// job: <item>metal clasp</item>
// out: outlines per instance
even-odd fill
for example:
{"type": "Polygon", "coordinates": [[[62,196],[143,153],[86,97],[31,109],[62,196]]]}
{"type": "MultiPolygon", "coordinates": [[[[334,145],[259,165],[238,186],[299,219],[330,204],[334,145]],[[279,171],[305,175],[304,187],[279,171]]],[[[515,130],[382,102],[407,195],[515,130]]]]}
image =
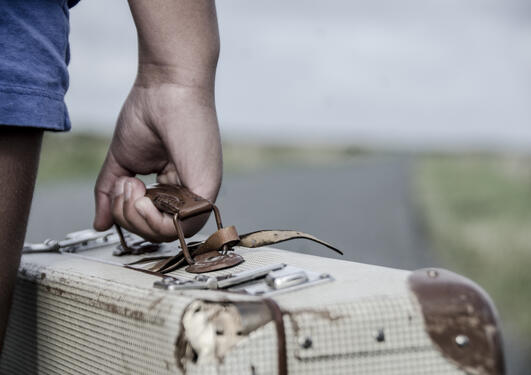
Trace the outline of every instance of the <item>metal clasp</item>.
{"type": "Polygon", "coordinates": [[[266,296],[320,284],[326,282],[330,282],[334,280],[331,275],[323,273],[322,274],[281,263],[262,267],[233,274],[229,274],[220,276],[198,275],[192,280],[182,280],[167,276],[161,280],[154,282],[154,287],[167,290],[198,289],[203,289],[220,290],[258,296],[266,296]]]}
{"type": "Polygon", "coordinates": [[[227,289],[231,287],[253,281],[264,277],[273,271],[279,270],[285,267],[287,265],[282,263],[245,271],[238,273],[219,276],[211,276],[203,274],[199,274],[192,280],[181,280],[167,275],[160,280],[154,282],[154,287],[162,289],[172,290],[185,289],[227,289]]]}
{"type": "Polygon", "coordinates": [[[59,252],[59,245],[58,241],[50,239],[46,239],[41,243],[24,243],[23,250],[22,248],[22,253],[32,253],[53,252],[59,252]]]}
{"type": "Polygon", "coordinates": [[[28,253],[57,252],[62,253],[74,253],[80,251],[108,246],[118,243],[121,240],[115,231],[111,230],[100,232],[91,229],[87,229],[70,233],[65,236],[65,239],[59,241],[48,239],[40,243],[33,244],[29,243],[25,243],[22,252],[27,254],[28,253]]]}
{"type": "MultiPolygon", "coordinates": [[[[156,184],[147,187],[146,192],[146,196],[150,198],[157,209],[162,212],[172,216],[173,222],[183,255],[186,261],[189,265],[186,270],[192,273],[197,273],[208,272],[220,269],[232,267],[244,261],[240,255],[234,253],[228,254],[230,249],[228,244],[224,244],[221,249],[217,249],[210,254],[202,254],[207,256],[195,260],[188,247],[180,221],[213,211],[218,231],[224,228],[219,210],[215,204],[193,193],[183,186],[178,185],[156,184]]],[[[120,242],[119,251],[114,255],[131,254],[137,253],[137,247],[142,246],[146,246],[146,242],[128,244],[122,230],[118,224],[115,224],[116,230],[120,238],[120,242]]],[[[141,252],[156,251],[159,247],[147,250],[141,252]]]]}

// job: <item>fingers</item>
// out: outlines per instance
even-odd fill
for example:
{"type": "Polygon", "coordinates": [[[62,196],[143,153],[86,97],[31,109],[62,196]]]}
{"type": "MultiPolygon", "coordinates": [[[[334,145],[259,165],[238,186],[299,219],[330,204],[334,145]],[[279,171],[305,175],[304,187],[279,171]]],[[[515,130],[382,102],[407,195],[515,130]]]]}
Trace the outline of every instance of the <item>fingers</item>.
{"type": "MultiPolygon", "coordinates": [[[[111,219],[111,224],[116,223],[125,229],[153,242],[167,242],[176,240],[178,236],[174,225],[172,216],[161,212],[157,209],[149,198],[145,197],[146,188],[142,181],[136,178],[130,177],[120,177],[115,180],[114,188],[110,196],[106,195],[104,196],[111,201],[109,208],[111,219]]],[[[196,233],[203,225],[208,218],[208,214],[204,214],[187,220],[181,223],[185,236],[189,236],[196,233]]]]}
{"type": "Polygon", "coordinates": [[[96,212],[93,224],[94,229],[101,231],[107,230],[111,227],[113,222],[111,213],[110,209],[111,201],[110,197],[103,191],[95,191],[96,212]]]}
{"type": "MultiPolygon", "coordinates": [[[[171,215],[159,211],[154,205],[150,199],[144,196],[134,201],[133,205],[137,213],[143,218],[149,229],[144,228],[144,232],[156,242],[164,242],[173,241],[178,238],[176,229],[171,215]]],[[[189,237],[198,232],[207,220],[209,216],[209,213],[190,218],[180,222],[185,237],[189,237]]],[[[127,209],[131,204],[124,203],[124,215],[128,220],[131,225],[136,225],[140,228],[140,221],[136,221],[135,211],[131,208],[127,209]],[[132,218],[135,218],[135,222],[133,224],[132,218]]]]}
{"type": "Polygon", "coordinates": [[[94,189],[95,199],[95,216],[93,226],[95,229],[101,231],[109,229],[113,224],[113,220],[111,208],[113,191],[116,183],[120,176],[130,176],[130,172],[119,166],[111,153],[109,153],[106,158],[99,175],[94,189]]]}
{"type": "Polygon", "coordinates": [[[116,182],[113,194],[112,207],[112,215],[115,222],[119,225],[129,230],[142,235],[149,230],[149,229],[142,219],[136,212],[136,210],[130,211],[131,202],[145,195],[145,188],[142,182],[135,178],[120,177],[116,182]]]}
{"type": "Polygon", "coordinates": [[[158,238],[162,238],[164,241],[168,241],[177,239],[177,232],[174,225],[172,217],[159,211],[153,204],[149,198],[143,197],[136,201],[134,204],[136,210],[144,219],[151,232],[155,234],[158,238]]]}
{"type": "Polygon", "coordinates": [[[116,181],[112,205],[112,215],[116,223],[128,230],[154,242],[162,242],[173,241],[178,237],[171,216],[161,213],[153,204],[149,198],[145,197],[145,186],[142,181],[136,178],[132,178],[122,177],[116,181]]]}
{"type": "MultiPolygon", "coordinates": [[[[209,200],[214,201],[219,189],[220,177],[212,177],[207,173],[204,174],[207,176],[205,184],[201,184],[202,178],[193,178],[188,181],[193,186],[186,186],[193,192],[209,200]],[[200,184],[202,188],[199,187],[200,184]]],[[[184,235],[187,237],[191,236],[198,232],[204,225],[209,218],[209,214],[203,214],[196,217],[189,218],[181,222],[184,235]]],[[[162,171],[157,177],[157,182],[164,184],[175,184],[180,185],[182,184],[178,174],[174,163],[168,163],[162,171]]],[[[155,212],[154,212],[148,216],[148,223],[155,231],[161,227],[166,228],[166,224],[162,224],[153,220],[162,220],[163,217],[168,223],[171,218],[167,215],[164,215],[157,217],[155,212]]],[[[137,210],[144,205],[149,206],[145,208],[147,213],[150,207],[149,200],[145,202],[137,202],[137,210]]]]}

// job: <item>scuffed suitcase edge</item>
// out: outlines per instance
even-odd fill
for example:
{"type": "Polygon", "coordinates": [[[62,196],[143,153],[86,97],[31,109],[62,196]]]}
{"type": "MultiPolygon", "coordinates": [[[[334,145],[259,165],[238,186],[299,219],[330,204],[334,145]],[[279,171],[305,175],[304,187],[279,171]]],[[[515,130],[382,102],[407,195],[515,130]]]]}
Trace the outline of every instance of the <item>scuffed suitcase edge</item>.
{"type": "Polygon", "coordinates": [[[277,374],[282,375],[287,375],[287,363],[286,340],[283,316],[284,314],[274,300],[267,298],[261,300],[251,301],[216,300],[196,299],[185,308],[181,317],[181,328],[175,344],[175,359],[179,368],[183,373],[187,373],[187,364],[198,364],[202,361],[221,364],[224,360],[225,355],[246,336],[269,323],[273,323],[275,327],[277,346],[277,374]]]}
{"type": "Polygon", "coordinates": [[[71,269],[58,271],[52,267],[23,262],[18,275],[13,308],[13,312],[18,311],[18,317],[11,316],[6,339],[13,337],[23,345],[18,353],[5,349],[0,360],[0,373],[27,373],[25,366],[31,361],[25,352],[29,348],[35,356],[34,373],[46,369],[57,368],[51,373],[62,373],[58,369],[73,363],[72,371],[79,373],[98,366],[93,357],[85,357],[82,353],[81,347],[90,348],[91,353],[115,371],[125,371],[126,367],[135,369],[132,373],[144,373],[154,367],[169,371],[175,365],[165,360],[172,358],[174,338],[179,334],[177,316],[191,299],[185,296],[172,295],[150,288],[143,288],[80,273],[71,269]],[[67,322],[69,330],[73,325],[85,331],[99,319],[120,321],[121,326],[111,330],[101,329],[91,336],[80,336],[80,331],[67,332],[57,331],[55,325],[67,322]],[[146,351],[164,348],[153,357],[140,359],[137,353],[126,351],[122,352],[118,347],[118,342],[131,342],[132,336],[144,338],[138,348],[146,351]],[[55,329],[44,330],[44,322],[52,322],[45,317],[35,314],[43,308],[49,310],[53,307],[55,329]],[[63,341],[54,342],[52,346],[37,339],[47,332],[57,334],[61,332],[63,341]],[[27,318],[39,322],[38,326],[33,327],[33,331],[25,332],[24,341],[19,338],[21,330],[26,329],[26,324],[19,322],[27,318]],[[65,355],[66,351],[72,354],[69,345],[65,346],[65,340],[76,345],[76,354],[59,361],[57,355],[65,355]],[[96,318],[89,321],[71,312],[81,310],[96,318]],[[32,299],[16,298],[22,291],[25,297],[29,294],[32,299]],[[22,367],[26,370],[16,372],[7,370],[22,367]],[[19,361],[20,355],[25,355],[25,361],[19,361]],[[165,337],[169,338],[167,343],[159,340],[165,337]],[[19,320],[18,324],[14,326],[12,320],[19,320]],[[168,351],[169,355],[164,357],[163,353],[168,351]],[[60,298],[62,304],[56,304],[60,298]],[[12,330],[18,326],[18,331],[12,330]]]}
{"type": "Polygon", "coordinates": [[[426,331],[443,356],[451,361],[469,374],[488,375],[505,375],[505,368],[501,332],[498,322],[497,313],[494,305],[487,293],[478,285],[465,277],[444,269],[427,268],[413,271],[408,278],[408,283],[420,306],[424,317],[426,331]]]}

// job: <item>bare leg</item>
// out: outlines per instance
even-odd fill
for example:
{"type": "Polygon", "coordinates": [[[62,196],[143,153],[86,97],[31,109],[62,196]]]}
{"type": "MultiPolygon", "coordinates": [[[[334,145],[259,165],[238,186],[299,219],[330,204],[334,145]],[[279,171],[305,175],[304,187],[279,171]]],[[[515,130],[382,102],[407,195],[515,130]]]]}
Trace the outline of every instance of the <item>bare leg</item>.
{"type": "Polygon", "coordinates": [[[38,129],[21,128],[6,126],[0,126],[0,353],[3,340],[9,312],[13,289],[25,235],[27,222],[33,194],[39,159],[43,131],[38,129]]]}

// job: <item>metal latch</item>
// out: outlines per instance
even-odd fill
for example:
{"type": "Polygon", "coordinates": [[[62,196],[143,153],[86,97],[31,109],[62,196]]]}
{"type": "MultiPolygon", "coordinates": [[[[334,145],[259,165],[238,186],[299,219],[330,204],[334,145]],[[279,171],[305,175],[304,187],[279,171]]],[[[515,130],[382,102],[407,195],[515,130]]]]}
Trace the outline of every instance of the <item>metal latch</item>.
{"type": "Polygon", "coordinates": [[[221,276],[210,276],[203,274],[198,275],[192,280],[186,280],[175,278],[170,276],[166,276],[161,280],[154,282],[154,287],[162,289],[174,290],[181,289],[227,289],[233,286],[244,283],[264,277],[272,271],[281,269],[287,265],[283,264],[277,264],[275,265],[262,267],[257,269],[245,271],[235,274],[229,274],[221,276]]]}
{"type": "Polygon", "coordinates": [[[283,289],[298,285],[304,283],[308,281],[308,277],[306,272],[301,270],[290,273],[284,274],[280,274],[272,272],[267,275],[265,279],[266,284],[271,288],[277,290],[283,289]]]}
{"type": "Polygon", "coordinates": [[[163,277],[162,280],[154,281],[154,287],[167,290],[200,289],[221,290],[231,292],[243,293],[258,296],[267,296],[278,293],[319,284],[325,282],[333,281],[333,277],[328,274],[321,274],[296,267],[288,265],[282,263],[249,270],[234,274],[230,274],[219,276],[198,275],[192,280],[186,280],[168,276],[163,277]]]}
{"type": "Polygon", "coordinates": [[[59,241],[48,239],[40,243],[30,244],[32,243],[25,243],[22,252],[27,253],[57,252],[64,253],[74,253],[79,251],[103,247],[112,245],[118,243],[120,239],[115,231],[111,230],[100,232],[91,229],[87,229],[70,233],[65,236],[65,239],[59,241]]]}

